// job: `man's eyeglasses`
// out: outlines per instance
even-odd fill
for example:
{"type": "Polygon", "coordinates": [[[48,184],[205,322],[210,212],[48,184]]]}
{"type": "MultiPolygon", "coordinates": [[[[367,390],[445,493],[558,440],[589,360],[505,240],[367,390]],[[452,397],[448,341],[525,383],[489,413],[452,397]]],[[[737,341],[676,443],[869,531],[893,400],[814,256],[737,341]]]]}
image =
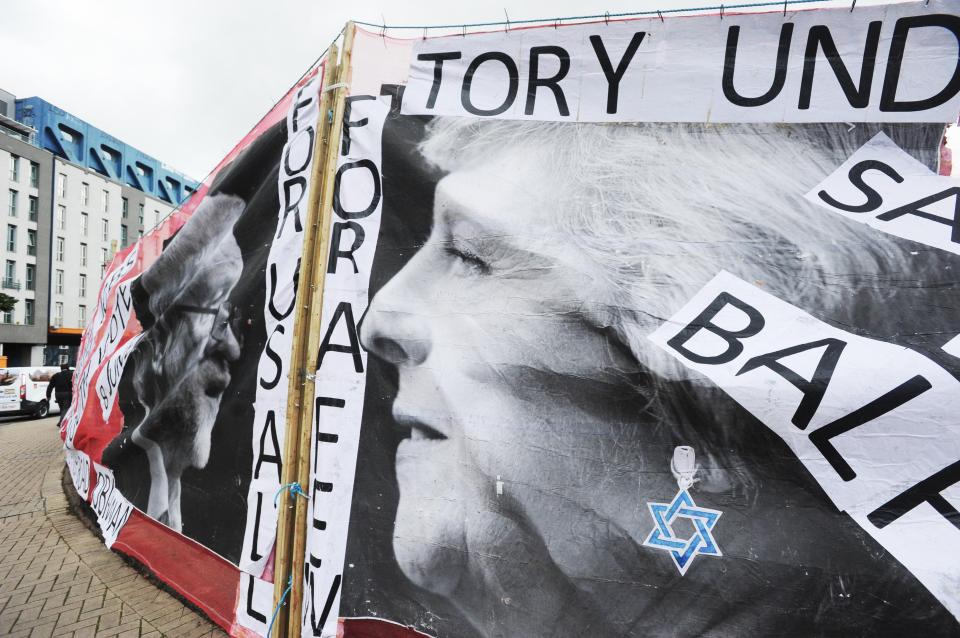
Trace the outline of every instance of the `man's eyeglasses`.
{"type": "Polygon", "coordinates": [[[199,314],[213,315],[215,319],[210,333],[212,338],[218,341],[226,340],[228,329],[232,331],[233,336],[239,343],[243,339],[240,330],[241,317],[238,309],[232,302],[226,301],[218,307],[220,308],[199,306],[186,304],[174,304],[170,309],[199,314]]]}

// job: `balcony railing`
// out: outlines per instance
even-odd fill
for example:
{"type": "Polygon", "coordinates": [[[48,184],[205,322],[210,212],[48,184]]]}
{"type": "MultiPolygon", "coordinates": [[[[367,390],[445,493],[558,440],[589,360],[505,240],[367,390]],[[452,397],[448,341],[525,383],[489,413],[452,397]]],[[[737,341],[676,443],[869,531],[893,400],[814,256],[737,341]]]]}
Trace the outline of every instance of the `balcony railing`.
{"type": "Polygon", "coordinates": [[[7,278],[3,278],[2,283],[2,288],[7,289],[17,290],[21,289],[21,284],[19,281],[7,278]]]}

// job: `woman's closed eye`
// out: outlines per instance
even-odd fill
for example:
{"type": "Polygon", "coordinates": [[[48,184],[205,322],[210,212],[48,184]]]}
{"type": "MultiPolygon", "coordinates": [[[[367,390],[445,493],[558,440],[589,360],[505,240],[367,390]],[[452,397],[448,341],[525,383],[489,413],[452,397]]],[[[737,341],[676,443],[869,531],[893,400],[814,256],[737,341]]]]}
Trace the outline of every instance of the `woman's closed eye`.
{"type": "Polygon", "coordinates": [[[455,259],[459,260],[466,267],[476,274],[483,275],[489,275],[491,271],[491,266],[487,261],[465,247],[459,246],[454,241],[449,241],[444,244],[443,249],[444,253],[455,259]]]}

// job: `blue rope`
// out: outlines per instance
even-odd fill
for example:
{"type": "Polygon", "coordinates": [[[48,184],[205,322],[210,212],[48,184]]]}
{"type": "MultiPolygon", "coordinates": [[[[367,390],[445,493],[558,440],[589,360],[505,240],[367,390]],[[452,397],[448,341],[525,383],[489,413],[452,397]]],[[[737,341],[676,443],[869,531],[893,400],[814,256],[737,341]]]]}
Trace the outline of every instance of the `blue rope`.
{"type": "Polygon", "coordinates": [[[430,25],[389,25],[372,23],[360,21],[353,21],[358,25],[383,29],[459,29],[522,24],[543,23],[548,26],[552,23],[574,20],[603,19],[644,16],[655,16],[666,14],[737,9],[746,8],[778,6],[785,8],[789,5],[807,4],[817,2],[826,2],[830,0],[769,0],[771,1],[697,7],[665,9],[634,12],[608,13],[603,14],[517,20],[458,24],[430,25]]]}
{"type": "MultiPolygon", "coordinates": [[[[285,603],[286,599],[290,592],[292,587],[292,574],[288,578],[288,583],[272,615],[266,634],[267,638],[271,637],[272,628],[281,608],[285,603]]],[[[294,495],[299,495],[308,498],[308,496],[302,489],[298,482],[292,482],[281,486],[277,491],[274,498],[274,503],[277,507],[279,495],[286,489],[289,489],[290,493],[294,495]]]]}
{"type": "Polygon", "coordinates": [[[274,502],[275,508],[278,504],[278,499],[282,491],[289,488],[291,494],[303,496],[304,498],[308,498],[308,496],[302,489],[299,483],[293,482],[281,486],[277,491],[274,498],[274,502]]]}
{"type": "Polygon", "coordinates": [[[292,587],[292,575],[288,577],[288,584],[281,597],[281,598],[276,607],[271,618],[266,636],[268,638],[272,635],[272,628],[281,608],[285,603],[286,599],[290,592],[292,587]]]}

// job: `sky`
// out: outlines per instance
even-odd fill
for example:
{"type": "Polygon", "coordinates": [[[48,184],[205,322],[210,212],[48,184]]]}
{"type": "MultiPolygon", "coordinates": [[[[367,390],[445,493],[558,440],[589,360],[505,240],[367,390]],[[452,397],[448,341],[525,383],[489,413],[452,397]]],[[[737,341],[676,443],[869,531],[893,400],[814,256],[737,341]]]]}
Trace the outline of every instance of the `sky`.
{"type": "MultiPolygon", "coordinates": [[[[355,0],[346,3],[296,0],[165,0],[160,3],[125,0],[35,0],[4,3],[0,32],[4,53],[0,58],[0,87],[20,97],[39,96],[198,180],[204,177],[321,54],[348,19],[391,24],[459,24],[467,22],[528,19],[715,5],[719,0],[508,0],[493,3],[474,0],[355,0]]],[[[387,31],[389,35],[419,36],[420,32],[387,31]]],[[[877,4],[879,0],[858,0],[857,6],[877,4]]],[[[851,4],[846,0],[815,5],[851,4]]]]}

